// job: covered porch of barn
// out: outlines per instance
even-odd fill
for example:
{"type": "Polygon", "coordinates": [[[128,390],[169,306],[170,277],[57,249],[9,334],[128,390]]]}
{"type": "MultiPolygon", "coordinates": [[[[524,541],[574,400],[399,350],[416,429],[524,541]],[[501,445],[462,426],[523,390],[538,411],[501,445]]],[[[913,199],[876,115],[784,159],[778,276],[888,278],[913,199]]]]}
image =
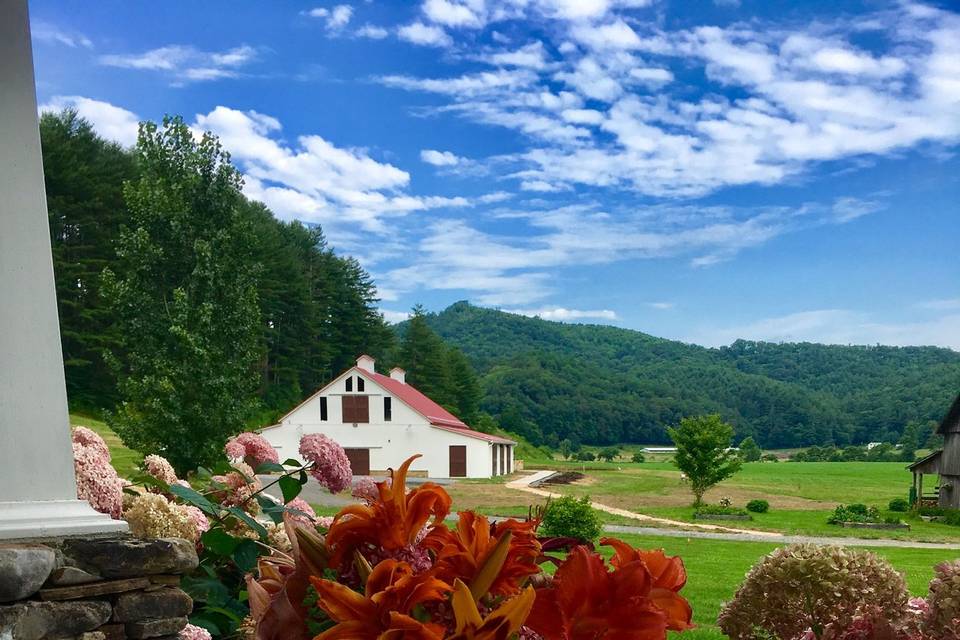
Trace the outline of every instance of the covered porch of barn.
{"type": "Polygon", "coordinates": [[[941,463],[943,451],[939,450],[920,459],[907,467],[911,471],[913,480],[910,492],[910,503],[913,508],[919,508],[924,506],[935,507],[939,505],[939,488],[937,484],[941,471],[941,463]],[[937,477],[929,482],[925,489],[924,484],[924,475],[932,475],[937,477]]]}

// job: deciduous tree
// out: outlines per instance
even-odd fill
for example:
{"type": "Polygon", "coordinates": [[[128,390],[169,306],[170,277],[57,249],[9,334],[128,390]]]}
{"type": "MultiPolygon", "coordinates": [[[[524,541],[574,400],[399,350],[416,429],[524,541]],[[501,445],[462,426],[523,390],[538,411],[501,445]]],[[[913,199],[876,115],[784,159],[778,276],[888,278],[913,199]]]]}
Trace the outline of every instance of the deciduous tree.
{"type": "Polygon", "coordinates": [[[736,452],[729,450],[733,433],[733,427],[723,421],[718,414],[683,418],[678,427],[667,429],[677,449],[673,462],[687,477],[694,496],[694,506],[700,506],[704,494],[708,489],[739,471],[742,462],[736,452]]]}

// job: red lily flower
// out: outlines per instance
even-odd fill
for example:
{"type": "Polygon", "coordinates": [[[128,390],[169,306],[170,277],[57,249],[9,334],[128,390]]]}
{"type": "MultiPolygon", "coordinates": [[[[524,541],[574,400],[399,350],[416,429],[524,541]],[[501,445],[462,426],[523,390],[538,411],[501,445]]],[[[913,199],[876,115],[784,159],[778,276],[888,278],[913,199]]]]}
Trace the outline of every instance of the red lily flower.
{"type": "Polygon", "coordinates": [[[621,540],[613,538],[601,538],[600,544],[614,547],[615,553],[611,560],[611,565],[616,568],[621,568],[632,562],[639,561],[645,565],[653,581],[650,597],[658,608],[667,615],[669,630],[680,631],[691,628],[692,609],[687,601],[678,593],[685,585],[687,578],[681,557],[667,557],[662,549],[646,551],[635,549],[621,540]]]}
{"type": "Polygon", "coordinates": [[[582,547],[576,547],[568,556],[565,562],[558,568],[551,586],[538,589],[534,606],[525,624],[547,640],[664,640],[670,623],[667,614],[659,608],[650,596],[654,581],[643,562],[635,561],[627,563],[612,572],[608,571],[600,556],[582,547]]]}
{"type": "Polygon", "coordinates": [[[365,543],[390,551],[395,551],[414,543],[418,534],[432,515],[434,524],[441,523],[449,512],[452,500],[445,490],[433,483],[426,483],[407,493],[405,485],[406,475],[409,467],[419,455],[407,459],[397,471],[393,473],[392,483],[381,482],[377,484],[379,499],[369,505],[353,505],[346,507],[336,515],[326,536],[327,543],[333,550],[331,565],[340,567],[344,558],[351,558],[353,551],[365,543]]]}
{"type": "Polygon", "coordinates": [[[414,575],[409,564],[388,558],[379,563],[368,577],[363,595],[338,582],[312,577],[311,581],[318,594],[318,604],[337,625],[313,638],[316,640],[442,640],[444,629],[442,625],[420,622],[411,615],[416,606],[423,603],[446,600],[451,587],[428,573],[414,575]]]}
{"type": "Polygon", "coordinates": [[[438,577],[451,584],[456,578],[470,585],[490,558],[500,540],[507,534],[511,534],[507,554],[489,588],[489,593],[496,595],[513,595],[520,592],[520,584],[524,578],[539,572],[536,561],[540,553],[540,544],[536,538],[534,530],[536,523],[511,520],[497,522],[492,528],[486,517],[470,511],[460,512],[456,530],[452,531],[443,526],[434,527],[423,541],[424,546],[436,555],[435,568],[438,577]]]}

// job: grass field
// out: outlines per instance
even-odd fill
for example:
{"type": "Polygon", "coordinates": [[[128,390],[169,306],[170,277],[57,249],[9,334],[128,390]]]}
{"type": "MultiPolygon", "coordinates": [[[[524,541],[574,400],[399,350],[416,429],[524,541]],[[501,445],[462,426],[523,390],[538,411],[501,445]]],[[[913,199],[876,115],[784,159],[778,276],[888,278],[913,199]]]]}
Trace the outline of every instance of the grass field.
{"type": "Polygon", "coordinates": [[[85,426],[99,434],[106,442],[110,450],[112,464],[120,476],[128,478],[135,472],[143,457],[140,453],[126,447],[117,435],[102,421],[89,416],[70,413],[70,422],[72,426],[85,426]]]}

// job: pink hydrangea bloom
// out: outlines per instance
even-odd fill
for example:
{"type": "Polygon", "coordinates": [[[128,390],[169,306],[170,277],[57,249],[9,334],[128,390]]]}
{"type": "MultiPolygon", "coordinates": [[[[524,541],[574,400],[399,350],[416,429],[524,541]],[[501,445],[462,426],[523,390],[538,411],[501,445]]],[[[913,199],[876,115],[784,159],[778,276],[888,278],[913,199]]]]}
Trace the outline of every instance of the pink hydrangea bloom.
{"type": "Polygon", "coordinates": [[[81,426],[77,426],[72,429],[71,435],[73,442],[91,450],[92,453],[102,458],[107,462],[111,461],[111,457],[108,446],[100,435],[86,427],[81,426]]]}
{"type": "Polygon", "coordinates": [[[310,504],[300,497],[291,500],[285,507],[299,513],[292,513],[290,514],[293,519],[307,526],[312,527],[317,524],[317,516],[310,504]]]}
{"type": "MultiPolygon", "coordinates": [[[[369,504],[379,499],[379,493],[376,482],[372,478],[366,477],[362,477],[355,484],[351,494],[355,498],[369,504]]],[[[385,481],[389,488],[391,480],[388,477],[385,481]]]]}
{"type": "Polygon", "coordinates": [[[329,530],[334,518],[331,516],[317,516],[316,526],[318,527],[329,530]]]}
{"type": "Polygon", "coordinates": [[[79,442],[72,443],[75,468],[75,476],[78,498],[87,501],[95,510],[109,515],[116,520],[121,517],[123,497],[123,482],[111,465],[108,458],[104,458],[101,450],[96,446],[85,446],[79,442]]]}
{"type": "Polygon", "coordinates": [[[178,479],[175,471],[169,461],[158,455],[152,454],[145,457],[143,463],[143,467],[148,474],[161,481],[168,484],[172,484],[177,483],[178,479]]]}
{"type": "Polygon", "coordinates": [[[279,463],[279,453],[261,435],[251,432],[244,432],[228,441],[225,446],[225,451],[228,458],[235,460],[241,459],[254,467],[268,462],[273,463],[279,463]]]}
{"type": "Polygon", "coordinates": [[[301,455],[307,462],[313,464],[310,473],[322,486],[327,487],[331,493],[337,493],[350,486],[352,475],[350,464],[344,449],[330,438],[322,434],[308,434],[301,439],[299,451],[301,455]]]}
{"type": "Polygon", "coordinates": [[[181,507],[187,512],[197,531],[197,538],[210,529],[210,522],[204,513],[197,507],[189,505],[185,505],[181,507]]]}
{"type": "Polygon", "coordinates": [[[180,640],[212,640],[212,636],[206,629],[192,624],[187,624],[180,632],[179,636],[180,640]]]}

